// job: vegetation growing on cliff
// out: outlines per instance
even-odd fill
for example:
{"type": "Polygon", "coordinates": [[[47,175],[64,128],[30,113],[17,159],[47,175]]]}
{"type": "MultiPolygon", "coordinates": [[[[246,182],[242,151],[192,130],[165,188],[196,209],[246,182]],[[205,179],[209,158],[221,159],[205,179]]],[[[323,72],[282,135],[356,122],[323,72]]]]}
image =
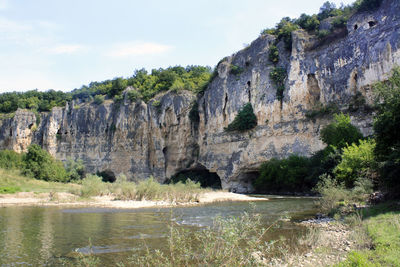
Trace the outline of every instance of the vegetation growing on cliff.
{"type": "Polygon", "coordinates": [[[240,109],[233,122],[231,122],[228,126],[223,129],[228,132],[237,131],[241,132],[249,130],[257,126],[257,118],[255,114],[254,113],[251,103],[248,103],[245,105],[240,109]]]}
{"type": "Polygon", "coordinates": [[[350,157],[352,161],[352,167],[359,166],[371,166],[364,162],[365,142],[361,148],[357,145],[362,136],[360,132],[355,126],[351,124],[349,116],[342,114],[337,114],[333,122],[326,126],[321,131],[321,138],[328,146],[323,150],[316,153],[310,158],[303,157],[296,155],[292,155],[286,159],[279,160],[274,158],[266,162],[261,165],[259,177],[254,182],[255,189],[262,192],[274,191],[277,192],[285,192],[304,191],[311,190],[317,183],[320,176],[324,174],[334,176],[336,172],[339,176],[344,173],[349,174],[357,173],[353,175],[353,179],[349,183],[349,187],[358,178],[358,169],[350,169],[348,162],[350,157]],[[347,151],[343,157],[343,150],[347,151]],[[337,169],[338,163],[341,167],[337,169]]]}
{"type": "Polygon", "coordinates": [[[261,31],[261,34],[268,34],[275,35],[278,42],[282,40],[286,49],[291,50],[292,46],[292,32],[300,28],[305,30],[309,33],[317,36],[322,40],[331,35],[335,36],[340,36],[340,33],[335,33],[336,30],[346,28],[348,19],[351,15],[357,12],[373,10],[381,6],[382,0],[359,0],[350,5],[337,7],[334,3],[327,1],[321,7],[318,14],[309,15],[302,13],[299,18],[293,19],[289,17],[285,17],[273,28],[268,28],[261,31]],[[320,29],[320,26],[322,22],[330,18],[331,27],[320,29]]]}
{"type": "Polygon", "coordinates": [[[173,67],[154,69],[149,73],[144,69],[136,70],[132,76],[128,78],[123,78],[119,77],[112,80],[106,80],[102,82],[94,82],[68,93],[58,91],[50,90],[46,92],[40,92],[36,90],[32,90],[27,92],[13,92],[0,94],[0,113],[9,113],[14,112],[19,108],[42,112],[50,111],[53,107],[58,106],[63,107],[69,101],[75,99],[86,102],[94,100],[97,105],[103,103],[105,96],[116,101],[121,100],[121,94],[129,85],[135,89],[128,91],[128,99],[134,101],[141,99],[147,102],[159,92],[171,90],[177,91],[185,89],[197,93],[203,91],[214,76],[210,67],[196,66],[188,66],[186,67],[176,66],[173,67]]]}
{"type": "Polygon", "coordinates": [[[282,67],[276,67],[272,69],[269,76],[270,76],[270,78],[273,82],[276,87],[276,95],[278,100],[282,102],[284,90],[285,89],[284,82],[286,78],[287,74],[286,69],[285,69],[282,67]]]}

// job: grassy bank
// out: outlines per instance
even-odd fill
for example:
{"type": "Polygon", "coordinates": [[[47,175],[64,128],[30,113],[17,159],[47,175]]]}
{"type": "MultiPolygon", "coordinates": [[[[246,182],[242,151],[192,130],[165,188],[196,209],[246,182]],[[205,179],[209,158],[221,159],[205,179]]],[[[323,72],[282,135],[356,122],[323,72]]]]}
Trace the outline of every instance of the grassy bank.
{"type": "Polygon", "coordinates": [[[70,193],[83,198],[88,198],[100,196],[109,196],[116,200],[135,200],[140,201],[144,200],[155,201],[163,201],[175,203],[178,202],[192,202],[197,201],[200,195],[212,190],[201,188],[199,183],[195,183],[189,180],[184,183],[180,182],[173,184],[164,185],[157,182],[151,177],[138,183],[127,181],[126,177],[122,175],[118,177],[117,181],[114,183],[103,182],[100,176],[90,175],[76,183],[64,183],[39,180],[27,177],[21,174],[20,171],[14,169],[10,170],[0,168],[0,194],[11,194],[21,192],[48,193],[59,193],[61,192],[70,193]]]}
{"type": "Polygon", "coordinates": [[[8,170],[0,168],[0,193],[5,193],[28,192],[44,193],[57,192],[76,192],[80,189],[80,185],[72,183],[49,182],[35,179],[29,178],[25,176],[21,175],[20,171],[16,170],[8,170]]]}
{"type": "Polygon", "coordinates": [[[356,234],[354,238],[359,249],[350,252],[347,260],[337,266],[345,267],[350,266],[400,266],[400,205],[394,202],[390,202],[363,210],[359,215],[352,215],[349,220],[353,222],[353,229],[356,234]]]}

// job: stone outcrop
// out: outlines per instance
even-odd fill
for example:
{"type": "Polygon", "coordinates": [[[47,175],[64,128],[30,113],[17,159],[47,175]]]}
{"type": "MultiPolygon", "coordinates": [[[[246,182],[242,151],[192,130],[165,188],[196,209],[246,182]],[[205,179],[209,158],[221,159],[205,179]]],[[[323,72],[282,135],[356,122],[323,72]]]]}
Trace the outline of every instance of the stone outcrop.
{"type": "Polygon", "coordinates": [[[334,103],[342,110],[350,113],[353,123],[359,127],[366,136],[372,134],[372,112],[363,107],[356,109],[349,108],[356,97],[365,99],[367,104],[372,102],[371,85],[377,81],[385,80],[390,74],[393,67],[400,65],[400,2],[386,0],[378,11],[355,14],[348,22],[347,29],[343,29],[332,38],[321,41],[302,30],[293,33],[292,51],[287,51],[282,43],[278,43],[280,58],[278,65],[288,70],[283,100],[277,100],[275,87],[268,75],[275,66],[268,59],[269,48],[275,41],[275,37],[268,35],[261,36],[248,47],[221,61],[217,67],[218,73],[202,96],[198,97],[187,91],[162,93],[146,104],[142,100],[132,104],[126,100],[116,104],[109,100],[100,105],[74,102],[63,108],[55,108],[49,113],[36,116],[32,112],[19,110],[14,118],[0,120],[0,148],[13,149],[18,152],[25,151],[30,143],[38,143],[56,157],[64,161],[68,157],[83,159],[89,172],[109,170],[116,175],[123,173],[134,179],[143,179],[152,175],[161,182],[181,171],[206,169],[219,175],[223,188],[239,192],[252,191],[251,181],[257,174],[259,164],[273,157],[283,158],[291,154],[309,155],[325,146],[319,139],[320,128],[329,123],[329,116],[310,119],[305,116],[307,112],[324,105],[334,103]],[[242,133],[228,133],[223,130],[235,117],[239,109],[250,101],[259,123],[255,129],[242,133]],[[188,115],[194,101],[198,102],[200,122],[191,122],[188,115]],[[242,71],[235,74],[230,71],[234,65],[242,71]]]}

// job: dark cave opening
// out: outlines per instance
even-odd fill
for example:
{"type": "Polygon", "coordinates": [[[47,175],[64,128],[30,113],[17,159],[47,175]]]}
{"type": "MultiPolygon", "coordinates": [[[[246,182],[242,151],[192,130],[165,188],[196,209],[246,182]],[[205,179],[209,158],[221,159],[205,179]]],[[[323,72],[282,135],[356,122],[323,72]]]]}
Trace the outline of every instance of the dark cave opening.
{"type": "Polygon", "coordinates": [[[198,168],[200,169],[180,171],[176,174],[170,178],[169,183],[185,182],[188,178],[189,179],[195,182],[199,182],[202,188],[222,189],[220,177],[215,173],[209,172],[210,171],[204,168],[198,168]]]}
{"type": "Polygon", "coordinates": [[[112,183],[116,181],[116,177],[114,172],[108,169],[100,172],[97,172],[97,175],[101,177],[102,177],[102,181],[104,182],[108,182],[112,183]]]}

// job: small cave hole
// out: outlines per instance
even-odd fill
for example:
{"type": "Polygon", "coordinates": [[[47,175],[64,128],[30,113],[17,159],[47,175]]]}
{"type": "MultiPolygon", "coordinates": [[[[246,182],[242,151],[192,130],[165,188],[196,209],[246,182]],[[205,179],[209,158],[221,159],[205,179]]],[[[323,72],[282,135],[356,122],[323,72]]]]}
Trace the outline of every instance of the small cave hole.
{"type": "Polygon", "coordinates": [[[251,81],[248,81],[247,84],[248,87],[251,87],[251,81]]]}
{"type": "Polygon", "coordinates": [[[354,26],[354,30],[357,30],[358,29],[358,25],[356,23],[354,26]]]}
{"type": "Polygon", "coordinates": [[[245,64],[246,67],[249,67],[250,66],[250,62],[248,61],[246,61],[245,64]]]}
{"type": "Polygon", "coordinates": [[[10,129],[9,134],[9,136],[12,136],[12,129],[10,129]]]}
{"type": "Polygon", "coordinates": [[[97,172],[97,175],[101,177],[103,182],[108,182],[112,183],[116,181],[116,177],[114,172],[108,169],[100,172],[97,172]]]}
{"type": "Polygon", "coordinates": [[[370,28],[374,27],[377,23],[376,21],[369,21],[368,23],[370,28]]]}
{"type": "Polygon", "coordinates": [[[32,129],[32,128],[34,124],[32,123],[30,124],[29,124],[28,128],[31,129],[32,129]]]}
{"type": "Polygon", "coordinates": [[[172,176],[168,182],[169,183],[186,182],[187,179],[200,183],[201,187],[204,188],[222,189],[221,182],[221,180],[219,176],[215,173],[210,172],[206,168],[202,167],[200,167],[197,169],[187,170],[179,172],[173,176],[172,176]]]}

